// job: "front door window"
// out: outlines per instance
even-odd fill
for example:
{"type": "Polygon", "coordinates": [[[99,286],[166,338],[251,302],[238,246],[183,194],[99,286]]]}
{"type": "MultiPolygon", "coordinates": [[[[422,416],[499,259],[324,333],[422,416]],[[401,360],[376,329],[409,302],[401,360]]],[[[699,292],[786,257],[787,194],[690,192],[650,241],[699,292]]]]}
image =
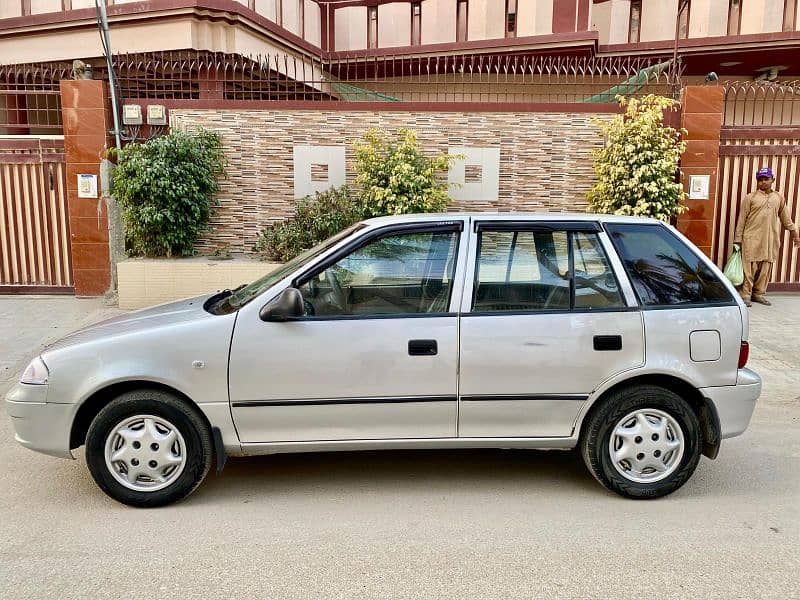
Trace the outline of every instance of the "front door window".
{"type": "Polygon", "coordinates": [[[455,260],[459,233],[455,231],[440,232],[419,232],[390,235],[373,241],[349,254],[300,286],[306,309],[306,317],[350,316],[399,315],[417,313],[443,313],[448,311],[455,267],[455,260]]]}

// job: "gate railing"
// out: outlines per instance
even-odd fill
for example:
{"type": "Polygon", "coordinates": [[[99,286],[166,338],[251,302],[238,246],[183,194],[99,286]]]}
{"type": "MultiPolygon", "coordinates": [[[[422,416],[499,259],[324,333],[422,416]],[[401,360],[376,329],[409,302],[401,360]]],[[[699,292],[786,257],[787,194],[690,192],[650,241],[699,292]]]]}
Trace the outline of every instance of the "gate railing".
{"type": "Polygon", "coordinates": [[[777,82],[767,81],[730,81],[723,84],[725,88],[725,111],[723,124],[728,127],[739,126],[761,127],[800,126],[800,81],[777,82]]]}
{"type": "Polygon", "coordinates": [[[27,64],[4,66],[0,65],[0,134],[60,134],[62,130],[62,117],[59,84],[60,80],[71,78],[72,68],[65,63],[46,63],[44,64],[27,64]]]}
{"type": "Polygon", "coordinates": [[[681,68],[672,69],[668,57],[584,57],[484,55],[460,54],[441,56],[389,55],[366,57],[359,55],[320,59],[281,54],[250,57],[202,51],[174,51],[147,54],[115,55],[114,65],[123,99],[191,99],[285,101],[455,102],[464,103],[532,102],[549,103],[614,102],[614,94],[641,95],[648,93],[669,94],[675,77],[680,77],[681,68]]]}

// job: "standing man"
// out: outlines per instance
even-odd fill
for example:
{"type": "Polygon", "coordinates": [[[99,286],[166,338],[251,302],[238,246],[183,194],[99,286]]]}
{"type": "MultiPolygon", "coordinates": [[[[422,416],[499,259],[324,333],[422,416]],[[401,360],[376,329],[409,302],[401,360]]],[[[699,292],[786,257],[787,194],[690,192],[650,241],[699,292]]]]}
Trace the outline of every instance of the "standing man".
{"type": "Polygon", "coordinates": [[[800,247],[800,236],[796,227],[791,221],[784,197],[778,192],[773,190],[774,177],[771,168],[765,167],[756,172],[757,190],[749,194],[743,199],[735,231],[734,246],[741,246],[744,277],[744,281],[740,293],[747,306],[751,306],[751,300],[769,306],[770,302],[766,297],[766,290],[770,277],[772,266],[778,256],[781,236],[781,226],[792,233],[794,247],[800,247]]]}

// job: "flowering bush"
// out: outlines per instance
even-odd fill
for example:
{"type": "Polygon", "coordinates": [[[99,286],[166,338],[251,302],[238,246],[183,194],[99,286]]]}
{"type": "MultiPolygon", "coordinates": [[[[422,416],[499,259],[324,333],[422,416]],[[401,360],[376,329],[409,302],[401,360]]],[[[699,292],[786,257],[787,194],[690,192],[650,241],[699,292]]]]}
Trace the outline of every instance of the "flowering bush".
{"type": "Polygon", "coordinates": [[[664,126],[664,110],[674,110],[677,102],[668,98],[652,95],[639,99],[616,96],[619,103],[625,110],[625,114],[616,116],[610,121],[595,120],[606,139],[606,146],[593,152],[593,166],[598,181],[588,194],[591,210],[598,213],[655,217],[666,222],[687,209],[679,203],[686,197],[682,185],[675,180],[679,159],[687,144],[679,138],[686,131],[664,126]]]}
{"type": "Polygon", "coordinates": [[[382,131],[371,129],[366,133],[362,142],[355,144],[356,185],[361,188],[361,199],[366,217],[412,213],[439,212],[445,209],[448,199],[448,186],[437,175],[446,172],[451,162],[457,157],[444,154],[428,157],[421,151],[414,131],[400,129],[396,140],[387,139],[382,131]]]}

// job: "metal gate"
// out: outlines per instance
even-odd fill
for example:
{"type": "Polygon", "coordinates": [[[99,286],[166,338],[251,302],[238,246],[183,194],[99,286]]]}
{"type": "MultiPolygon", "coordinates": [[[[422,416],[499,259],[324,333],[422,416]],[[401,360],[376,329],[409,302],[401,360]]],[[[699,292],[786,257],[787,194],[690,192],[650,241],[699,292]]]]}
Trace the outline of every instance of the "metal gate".
{"type": "MultiPolygon", "coordinates": [[[[791,218],[795,224],[800,223],[800,120],[800,82],[734,81],[725,83],[725,105],[720,147],[712,257],[718,265],[723,265],[730,254],[741,201],[749,193],[756,189],[755,173],[762,166],[771,167],[775,173],[775,188],[786,198],[791,218]]],[[[800,291],[800,264],[797,250],[793,247],[788,232],[784,232],[778,257],[773,268],[770,290],[800,291]]]]}
{"type": "Polygon", "coordinates": [[[0,293],[73,293],[73,286],[68,213],[66,199],[63,138],[53,137],[46,138],[0,138],[0,293]]]}
{"type": "MultiPolygon", "coordinates": [[[[800,223],[800,202],[797,197],[800,190],[800,139],[741,139],[736,132],[723,130],[723,138],[727,136],[739,139],[723,139],[720,149],[718,190],[719,194],[714,235],[713,258],[718,265],[723,265],[730,254],[741,202],[744,196],[756,189],[755,174],[761,166],[770,166],[776,174],[775,188],[786,198],[791,218],[795,224],[800,223]]],[[[788,232],[783,232],[779,255],[773,267],[770,289],[788,291],[800,291],[800,264],[798,260],[798,252],[793,246],[788,232]]]]}

